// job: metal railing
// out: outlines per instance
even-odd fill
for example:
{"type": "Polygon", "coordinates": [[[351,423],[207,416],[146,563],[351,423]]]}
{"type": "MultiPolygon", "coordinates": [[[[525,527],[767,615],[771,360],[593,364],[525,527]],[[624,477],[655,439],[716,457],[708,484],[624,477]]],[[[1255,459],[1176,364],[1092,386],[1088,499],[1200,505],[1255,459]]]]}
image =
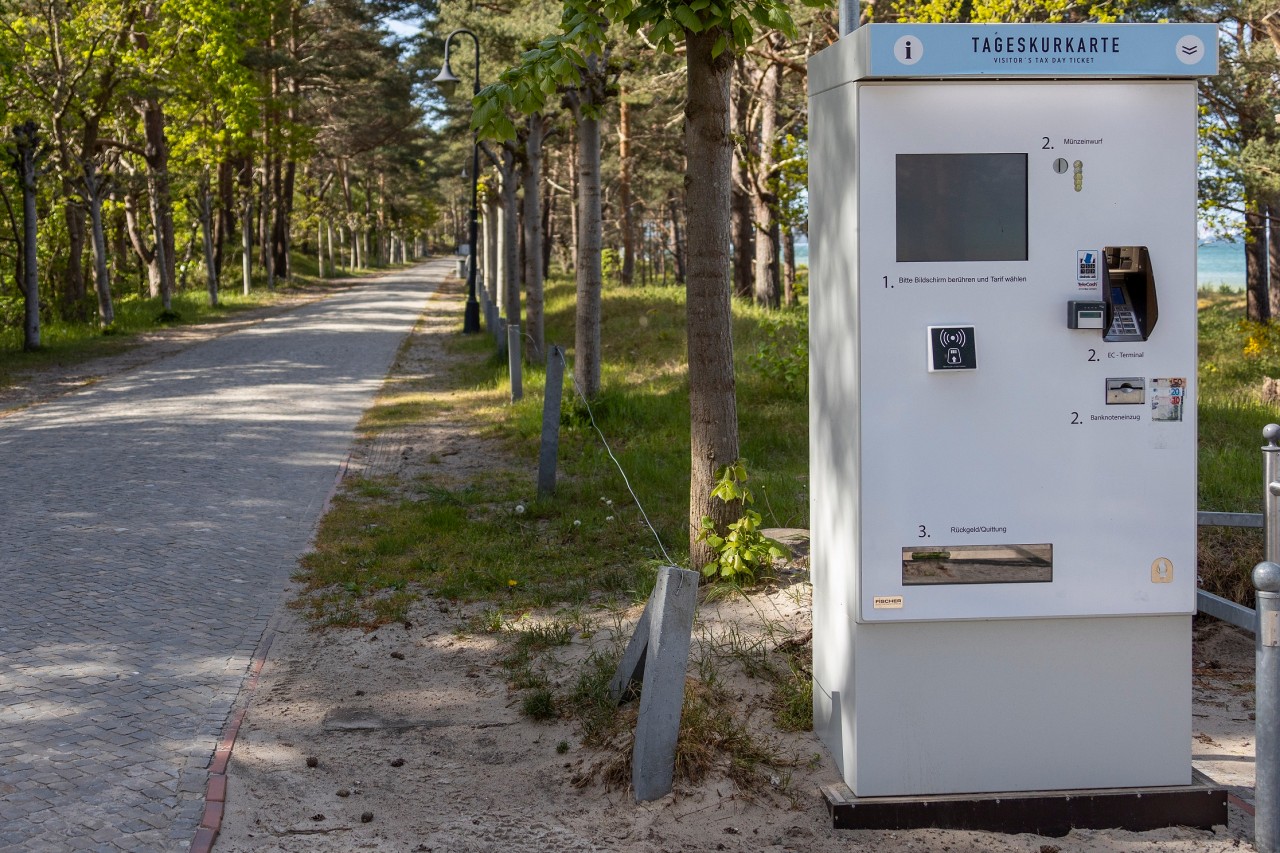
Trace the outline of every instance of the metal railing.
{"type": "Polygon", "coordinates": [[[1264,513],[1260,514],[1240,513],[1198,513],[1200,526],[1229,526],[1263,528],[1264,532],[1264,560],[1255,567],[1252,574],[1257,608],[1253,610],[1203,590],[1197,590],[1197,610],[1249,631],[1255,635],[1255,739],[1254,834],[1257,853],[1277,853],[1280,842],[1280,425],[1268,424],[1263,430],[1264,513]]]}
{"type": "MultiPolygon", "coordinates": [[[[1280,480],[1280,443],[1280,425],[1270,424],[1261,431],[1266,444],[1262,449],[1264,458],[1264,478],[1267,485],[1266,513],[1220,512],[1198,512],[1198,525],[1252,528],[1263,528],[1267,544],[1264,556],[1266,560],[1280,561],[1271,549],[1280,549],[1280,516],[1272,505],[1277,500],[1270,490],[1270,485],[1280,480]]],[[[1212,593],[1197,589],[1197,608],[1199,612],[1209,615],[1252,633],[1256,631],[1257,615],[1255,610],[1212,593]]]]}
{"type": "Polygon", "coordinates": [[[1280,442],[1280,425],[1269,424],[1263,429],[1264,485],[1264,560],[1255,567],[1252,574],[1256,597],[1255,638],[1256,662],[1255,685],[1255,848],[1261,853],[1276,853],[1280,838],[1280,442]]]}

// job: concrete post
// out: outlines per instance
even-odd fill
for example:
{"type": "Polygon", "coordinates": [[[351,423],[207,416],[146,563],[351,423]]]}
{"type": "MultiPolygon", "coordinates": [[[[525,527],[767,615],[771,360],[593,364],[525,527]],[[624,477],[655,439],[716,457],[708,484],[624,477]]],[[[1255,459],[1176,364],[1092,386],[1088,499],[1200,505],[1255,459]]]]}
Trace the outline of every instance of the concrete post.
{"type": "Polygon", "coordinates": [[[518,402],[522,397],[522,369],[520,327],[517,323],[507,326],[507,344],[511,399],[512,403],[518,402]]]}
{"type": "Polygon", "coordinates": [[[632,765],[632,783],[637,803],[665,797],[672,789],[676,751],[684,694],[684,688],[699,577],[697,572],[668,566],[660,568],[655,588],[649,603],[648,647],[645,655],[644,680],[635,735],[632,765]]]}
{"type": "Polygon", "coordinates": [[[547,362],[537,492],[539,499],[547,498],[555,492],[561,403],[563,384],[564,362],[562,352],[558,346],[552,345],[549,350],[547,362]]]}

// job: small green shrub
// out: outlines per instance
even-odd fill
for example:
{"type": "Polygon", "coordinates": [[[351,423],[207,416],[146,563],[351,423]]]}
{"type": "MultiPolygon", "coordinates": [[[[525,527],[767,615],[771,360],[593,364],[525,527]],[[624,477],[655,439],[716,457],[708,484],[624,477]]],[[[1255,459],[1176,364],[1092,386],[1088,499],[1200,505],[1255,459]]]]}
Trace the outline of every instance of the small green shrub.
{"type": "Polygon", "coordinates": [[[722,468],[711,496],[728,503],[739,499],[744,507],[743,515],[736,521],[729,524],[725,536],[719,535],[715,521],[706,515],[701,519],[698,540],[707,542],[718,554],[718,558],[702,567],[703,576],[750,586],[757,582],[759,572],[768,569],[773,559],[785,557],[789,552],[783,544],[766,536],[761,532],[762,518],[758,512],[744,508],[755,500],[746,484],[748,477],[745,465],[740,460],[722,468]]]}
{"type": "Polygon", "coordinates": [[[806,323],[797,328],[787,327],[775,320],[767,319],[761,323],[764,339],[748,358],[751,367],[763,375],[782,384],[790,391],[802,396],[807,395],[808,385],[809,355],[806,323]]]}
{"type": "Polygon", "coordinates": [[[524,698],[522,702],[522,712],[531,719],[542,721],[553,719],[557,714],[554,696],[549,688],[541,687],[530,691],[524,698]]]}

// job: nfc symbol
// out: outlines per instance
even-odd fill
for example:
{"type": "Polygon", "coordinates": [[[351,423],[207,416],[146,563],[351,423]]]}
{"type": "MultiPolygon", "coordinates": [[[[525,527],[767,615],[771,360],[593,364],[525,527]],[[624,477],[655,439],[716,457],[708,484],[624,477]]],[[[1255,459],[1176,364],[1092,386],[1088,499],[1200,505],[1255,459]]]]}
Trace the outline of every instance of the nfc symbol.
{"type": "Polygon", "coordinates": [[[928,372],[964,370],[976,370],[976,365],[975,331],[973,326],[929,326],[927,332],[929,353],[928,372]]]}
{"type": "Polygon", "coordinates": [[[919,38],[911,35],[906,35],[901,37],[895,42],[893,50],[895,59],[903,65],[914,65],[922,58],[924,51],[924,46],[919,38]]]}

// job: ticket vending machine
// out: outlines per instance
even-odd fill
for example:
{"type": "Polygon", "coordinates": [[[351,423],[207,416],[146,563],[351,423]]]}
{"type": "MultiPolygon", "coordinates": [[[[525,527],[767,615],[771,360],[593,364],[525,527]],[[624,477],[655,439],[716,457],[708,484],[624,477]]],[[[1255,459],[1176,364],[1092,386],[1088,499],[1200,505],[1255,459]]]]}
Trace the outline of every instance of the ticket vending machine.
{"type": "Polygon", "coordinates": [[[1186,785],[1191,782],[1191,626],[1196,590],[1196,78],[1217,72],[1214,25],[883,25],[862,26],[810,62],[810,427],[815,726],[857,797],[1186,785]]]}

